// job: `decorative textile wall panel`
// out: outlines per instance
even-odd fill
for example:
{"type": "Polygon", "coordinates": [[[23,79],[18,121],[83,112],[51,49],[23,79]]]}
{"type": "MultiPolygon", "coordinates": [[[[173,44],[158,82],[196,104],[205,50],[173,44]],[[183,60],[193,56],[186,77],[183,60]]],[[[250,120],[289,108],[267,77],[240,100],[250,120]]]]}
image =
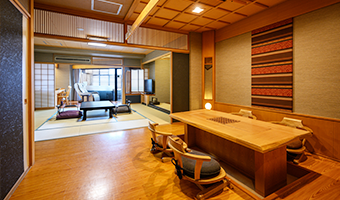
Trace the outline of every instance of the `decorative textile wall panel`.
{"type": "Polygon", "coordinates": [[[293,19],[288,19],[283,21],[252,31],[252,105],[280,109],[288,110],[292,111],[293,107],[292,96],[293,98],[293,78],[292,74],[293,70],[293,19]]]}

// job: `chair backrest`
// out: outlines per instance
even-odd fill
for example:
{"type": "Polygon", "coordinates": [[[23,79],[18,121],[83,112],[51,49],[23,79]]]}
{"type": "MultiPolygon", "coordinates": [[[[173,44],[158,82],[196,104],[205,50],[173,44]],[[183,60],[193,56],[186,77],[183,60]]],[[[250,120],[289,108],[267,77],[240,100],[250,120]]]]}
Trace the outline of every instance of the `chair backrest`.
{"type": "Polygon", "coordinates": [[[184,141],[183,141],[178,137],[169,137],[169,144],[173,147],[173,151],[174,150],[180,154],[183,154],[187,152],[185,150],[184,147],[185,146],[184,143],[185,145],[184,141]]]}
{"type": "Polygon", "coordinates": [[[309,131],[312,135],[313,133],[312,129],[309,129],[311,128],[305,126],[302,124],[302,120],[296,119],[285,117],[281,120],[283,121],[278,122],[274,122],[272,123],[280,124],[292,127],[301,129],[309,131]]]}
{"type": "Polygon", "coordinates": [[[156,131],[155,126],[159,125],[157,123],[153,123],[153,125],[149,120],[149,126],[148,127],[152,135],[153,140],[156,141],[156,131]]]}
{"type": "Polygon", "coordinates": [[[241,108],[239,112],[232,112],[231,114],[237,115],[250,118],[255,119],[257,119],[256,116],[253,115],[252,112],[253,111],[242,109],[241,108]]]}
{"type": "Polygon", "coordinates": [[[281,124],[292,127],[296,128],[299,127],[297,128],[301,128],[303,127],[302,122],[302,120],[295,119],[291,118],[284,117],[280,123],[281,124]]]}
{"type": "Polygon", "coordinates": [[[79,97],[82,98],[81,94],[85,93],[89,93],[88,92],[86,89],[86,85],[88,84],[84,83],[75,83],[74,85],[74,89],[75,89],[79,97]]]}
{"type": "Polygon", "coordinates": [[[70,86],[68,86],[68,88],[66,92],[66,98],[68,98],[72,87],[70,86]]]}

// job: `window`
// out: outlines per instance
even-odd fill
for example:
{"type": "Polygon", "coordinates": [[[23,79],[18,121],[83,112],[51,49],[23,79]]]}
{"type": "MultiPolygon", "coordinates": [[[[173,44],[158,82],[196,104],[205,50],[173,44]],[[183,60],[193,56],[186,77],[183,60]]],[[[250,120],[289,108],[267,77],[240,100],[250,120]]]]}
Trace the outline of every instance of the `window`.
{"type": "Polygon", "coordinates": [[[97,86],[114,86],[115,82],[115,68],[110,68],[112,69],[87,69],[83,70],[83,76],[82,74],[83,80],[84,83],[86,81],[88,85],[97,86]]]}
{"type": "Polygon", "coordinates": [[[128,93],[136,93],[143,92],[144,90],[144,70],[142,69],[132,69],[126,73],[127,79],[126,77],[127,82],[127,86],[126,91],[128,93]],[[129,84],[128,82],[129,82],[131,83],[129,84]],[[127,80],[131,80],[129,81],[127,80]]]}

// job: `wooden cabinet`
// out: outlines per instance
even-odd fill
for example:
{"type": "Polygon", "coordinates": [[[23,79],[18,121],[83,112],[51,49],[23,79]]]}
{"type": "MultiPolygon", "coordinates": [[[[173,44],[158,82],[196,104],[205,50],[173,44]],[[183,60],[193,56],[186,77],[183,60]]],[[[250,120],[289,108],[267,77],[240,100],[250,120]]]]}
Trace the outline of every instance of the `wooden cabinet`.
{"type": "Polygon", "coordinates": [[[150,99],[152,96],[155,96],[155,94],[142,94],[141,96],[141,100],[142,104],[149,105],[150,99]]]}

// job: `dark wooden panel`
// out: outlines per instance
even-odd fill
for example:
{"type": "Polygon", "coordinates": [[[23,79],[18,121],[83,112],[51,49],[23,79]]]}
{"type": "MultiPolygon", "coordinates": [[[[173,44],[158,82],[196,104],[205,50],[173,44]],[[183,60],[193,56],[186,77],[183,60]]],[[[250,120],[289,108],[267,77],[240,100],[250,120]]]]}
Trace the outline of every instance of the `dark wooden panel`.
{"type": "Polygon", "coordinates": [[[189,54],[175,53],[173,53],[172,56],[172,112],[176,112],[187,111],[189,110],[189,54]]]}

